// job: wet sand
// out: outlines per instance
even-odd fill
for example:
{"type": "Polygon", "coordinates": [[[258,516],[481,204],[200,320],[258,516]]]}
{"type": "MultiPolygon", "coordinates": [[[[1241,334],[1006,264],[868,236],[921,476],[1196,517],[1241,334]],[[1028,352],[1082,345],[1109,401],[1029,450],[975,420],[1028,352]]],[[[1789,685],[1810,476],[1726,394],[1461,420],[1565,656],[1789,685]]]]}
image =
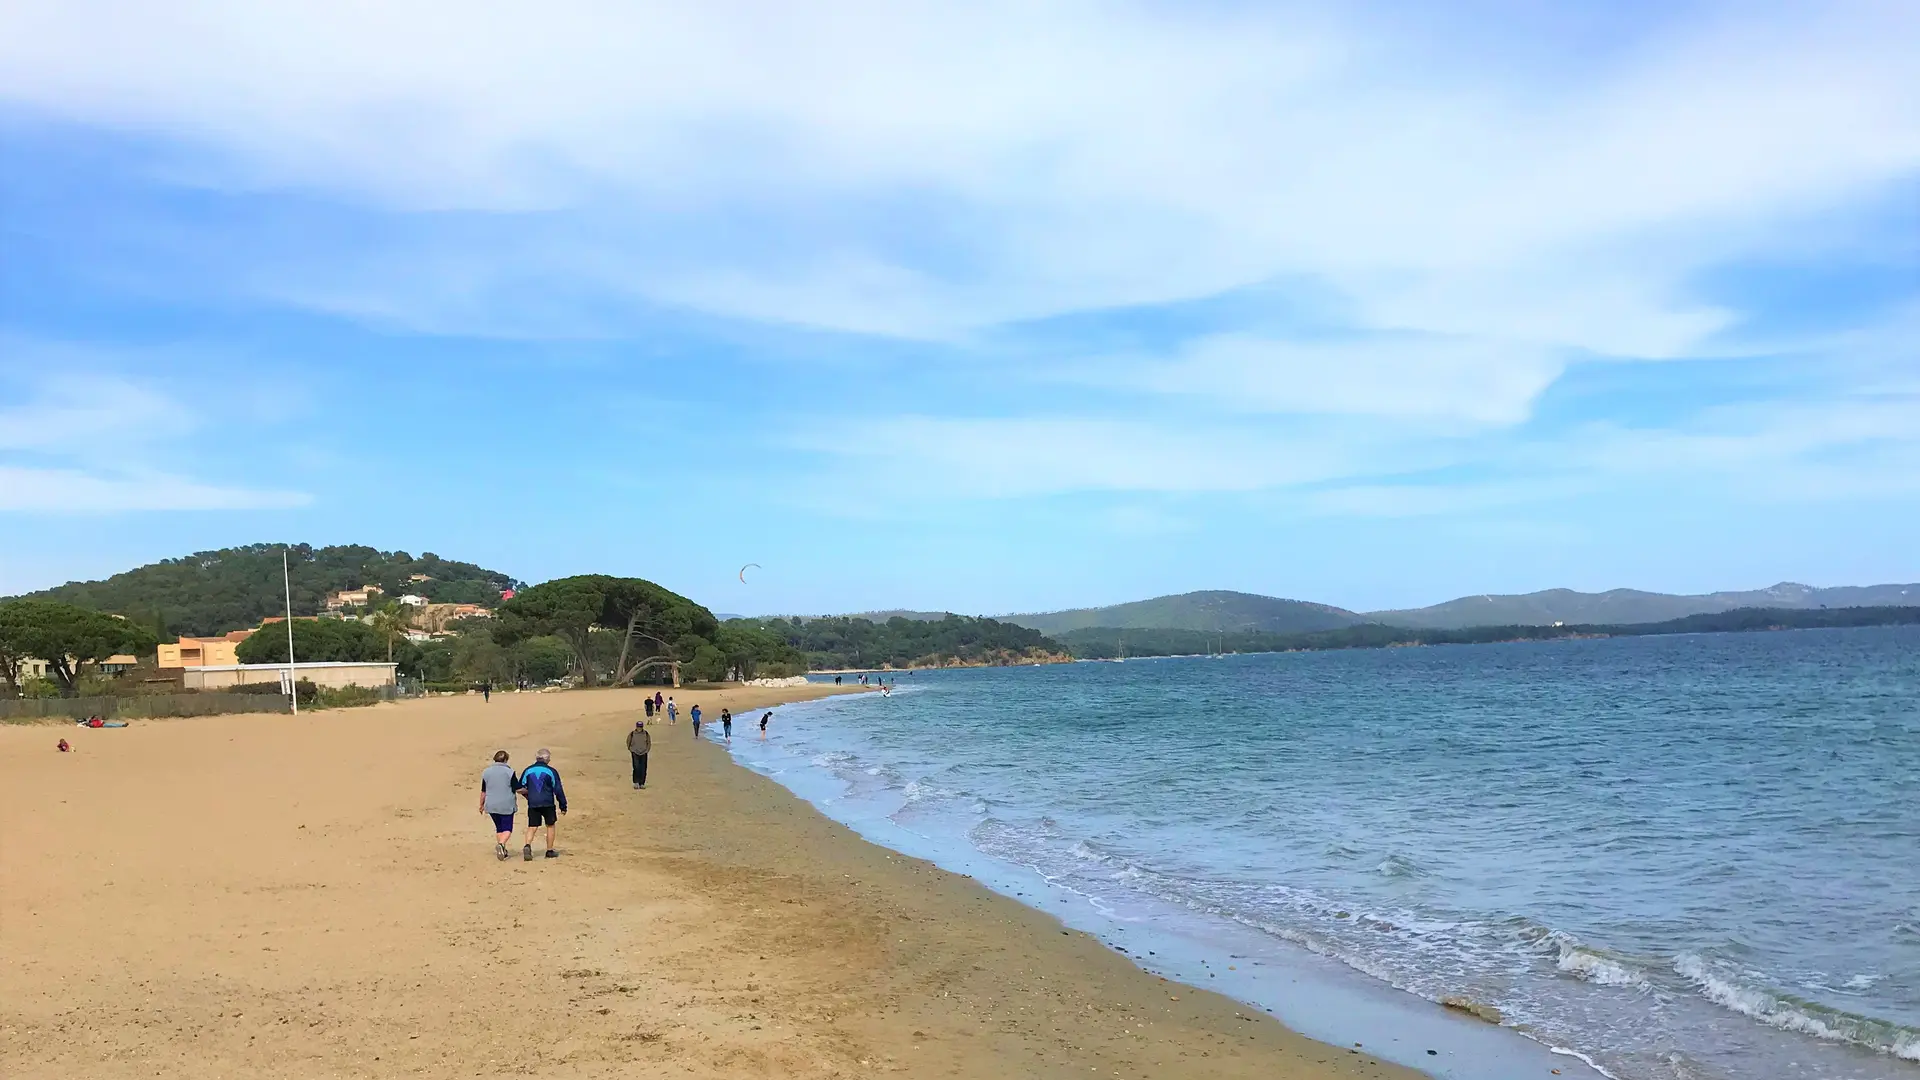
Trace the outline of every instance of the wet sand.
{"type": "Polygon", "coordinates": [[[449,698],[320,713],[140,721],[120,732],[31,725],[0,728],[12,788],[0,818],[0,1074],[10,1078],[478,1076],[540,1073],[576,1077],[1116,1077],[1415,1077],[1413,1072],[1304,1038],[1233,1000],[1148,975],[1097,942],[970,880],[872,845],[692,735],[683,710],[734,708],[737,738],[755,738],[759,710],[835,687],[678,691],[681,723],[656,725],[648,789],[632,791],[623,739],[638,713],[639,694],[614,690],[449,698]],[[477,775],[497,747],[523,768],[541,745],[551,747],[573,807],[560,826],[561,859],[497,862],[489,822],[477,812],[477,775]],[[53,751],[64,735],[78,752],[53,751]]]}

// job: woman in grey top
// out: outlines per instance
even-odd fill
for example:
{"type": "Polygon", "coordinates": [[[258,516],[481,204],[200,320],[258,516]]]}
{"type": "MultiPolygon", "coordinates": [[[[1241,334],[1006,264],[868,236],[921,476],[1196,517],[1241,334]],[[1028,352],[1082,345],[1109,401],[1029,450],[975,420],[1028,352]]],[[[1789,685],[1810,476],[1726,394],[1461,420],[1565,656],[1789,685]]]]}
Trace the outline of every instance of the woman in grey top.
{"type": "Polygon", "coordinates": [[[492,818],[497,836],[496,850],[497,858],[504,860],[509,857],[507,846],[514,832],[520,781],[508,763],[509,753],[500,749],[493,756],[494,763],[484,770],[481,779],[482,794],[479,810],[492,818]]]}

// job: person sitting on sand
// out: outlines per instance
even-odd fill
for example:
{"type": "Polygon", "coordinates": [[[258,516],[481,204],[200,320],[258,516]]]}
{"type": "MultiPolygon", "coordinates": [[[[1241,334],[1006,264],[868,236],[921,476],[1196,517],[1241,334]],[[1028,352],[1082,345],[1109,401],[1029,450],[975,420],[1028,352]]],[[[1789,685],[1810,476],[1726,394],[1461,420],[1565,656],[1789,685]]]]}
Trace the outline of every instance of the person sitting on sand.
{"type": "Polygon", "coordinates": [[[546,858],[558,858],[555,848],[556,805],[560,815],[567,813],[567,801],[559,774],[550,764],[551,752],[543,747],[537,752],[535,765],[529,767],[520,778],[521,788],[527,802],[528,814],[527,840],[523,850],[523,859],[530,862],[533,858],[532,841],[538,827],[545,825],[546,858]]]}
{"type": "Polygon", "coordinates": [[[632,785],[635,790],[644,789],[646,781],[651,738],[643,720],[637,720],[634,729],[627,735],[627,743],[632,759],[632,785]]]}
{"type": "Polygon", "coordinates": [[[483,789],[478,811],[491,816],[497,837],[496,852],[499,859],[504,860],[509,857],[507,843],[511,840],[515,827],[520,781],[509,764],[509,753],[503,749],[493,755],[493,764],[484,769],[481,780],[483,789]]]}

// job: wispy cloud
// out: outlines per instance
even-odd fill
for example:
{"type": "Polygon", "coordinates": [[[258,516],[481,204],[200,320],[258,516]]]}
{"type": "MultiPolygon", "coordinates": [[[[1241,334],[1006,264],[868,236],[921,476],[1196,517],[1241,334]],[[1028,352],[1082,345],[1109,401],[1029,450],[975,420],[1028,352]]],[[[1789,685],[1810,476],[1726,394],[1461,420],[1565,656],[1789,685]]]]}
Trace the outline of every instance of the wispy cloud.
{"type": "Polygon", "coordinates": [[[28,379],[0,367],[0,450],[0,511],[71,512],[264,509],[303,506],[313,501],[308,494],[200,481],[185,473],[209,460],[232,461],[229,453],[196,454],[191,440],[202,422],[191,407],[153,384],[74,365],[90,355],[84,351],[11,339],[8,347],[42,362],[53,360],[54,374],[28,379]]]}
{"type": "MultiPolygon", "coordinates": [[[[1489,71],[1470,64],[1462,42],[1343,9],[1071,4],[577,4],[494,11],[486,19],[449,4],[114,7],[118,33],[104,41],[86,4],[12,4],[0,28],[0,97],[50,115],[166,133],[200,149],[188,177],[214,187],[317,190],[388,210],[480,211],[492,231],[518,216],[593,289],[753,318],[894,334],[934,335],[1061,312],[1200,296],[1289,273],[1319,276],[1351,295],[1363,326],[1661,356],[1688,352],[1729,317],[1682,294],[1700,266],[1769,250],[1778,218],[1879,188],[1920,167],[1920,93],[1907,70],[1920,16],[1903,4],[1754,5],[1689,9],[1666,20],[1661,35],[1597,56],[1576,36],[1529,45],[1577,70],[1489,71]]],[[[524,304],[525,244],[464,245],[465,294],[524,304]]],[[[445,275],[448,229],[402,238],[380,254],[404,276],[445,275]]],[[[307,291],[339,298],[352,264],[307,291]]]]}
{"type": "Polygon", "coordinates": [[[0,511],[59,513],[92,512],[282,509],[310,505],[312,497],[303,493],[268,491],[206,484],[169,473],[141,470],[107,472],[57,468],[33,468],[0,464],[0,511]]]}

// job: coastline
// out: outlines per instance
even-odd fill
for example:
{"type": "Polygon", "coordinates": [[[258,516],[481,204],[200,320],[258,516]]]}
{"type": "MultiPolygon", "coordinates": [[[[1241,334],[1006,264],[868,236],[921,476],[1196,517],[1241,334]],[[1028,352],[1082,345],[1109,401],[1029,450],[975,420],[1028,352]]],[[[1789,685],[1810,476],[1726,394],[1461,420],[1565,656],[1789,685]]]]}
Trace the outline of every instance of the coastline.
{"type": "MultiPolygon", "coordinates": [[[[657,725],[649,790],[630,790],[622,739],[638,709],[631,690],[427,700],[305,716],[245,715],[143,723],[122,731],[81,732],[74,755],[55,755],[44,727],[0,730],[21,788],[0,815],[0,918],[10,962],[0,974],[0,1072],[16,1077],[185,1075],[456,1076],[560,1067],[568,1074],[820,1077],[879,1075],[1229,1077],[1416,1077],[1361,1050],[1316,1043],[1233,999],[1150,975],[1095,939],[972,879],[870,843],[680,726],[657,725]],[[574,806],[560,827],[561,860],[496,863],[474,809],[473,778],[495,744],[524,766],[537,746],[551,746],[574,806]]],[[[836,691],[826,686],[677,693],[683,704],[746,714],[836,691]]]]}

